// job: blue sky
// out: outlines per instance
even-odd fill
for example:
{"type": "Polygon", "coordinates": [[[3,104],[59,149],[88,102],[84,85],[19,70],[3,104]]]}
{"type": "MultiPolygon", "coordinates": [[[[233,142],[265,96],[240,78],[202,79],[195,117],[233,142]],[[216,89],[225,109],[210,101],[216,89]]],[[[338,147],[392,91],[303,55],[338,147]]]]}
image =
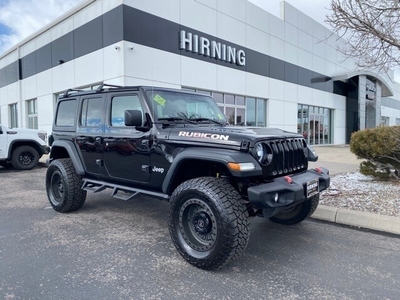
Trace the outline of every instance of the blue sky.
{"type": "Polygon", "coordinates": [[[41,28],[65,12],[85,0],[0,0],[0,55],[22,40],[41,28]]]}
{"type": "Polygon", "coordinates": [[[0,23],[0,35],[6,35],[10,34],[11,31],[10,28],[0,23]]]}
{"type": "MultiPolygon", "coordinates": [[[[9,27],[4,25],[1,21],[0,19],[0,35],[6,35],[10,34],[11,31],[9,27]]],[[[0,0],[0,8],[4,6],[8,1],[4,0],[0,0]]]]}

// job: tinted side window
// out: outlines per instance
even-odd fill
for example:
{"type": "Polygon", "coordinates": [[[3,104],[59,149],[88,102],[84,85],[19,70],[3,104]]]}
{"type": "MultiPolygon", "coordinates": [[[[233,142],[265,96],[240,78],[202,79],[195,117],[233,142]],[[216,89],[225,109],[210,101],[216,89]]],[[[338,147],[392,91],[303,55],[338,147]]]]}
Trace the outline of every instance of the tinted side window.
{"type": "Polygon", "coordinates": [[[142,118],[143,116],[143,110],[138,96],[136,95],[124,95],[122,96],[115,96],[112,98],[111,113],[111,126],[118,127],[123,127],[125,126],[124,115],[125,110],[140,110],[142,113],[142,118]]]}
{"type": "Polygon", "coordinates": [[[73,100],[68,100],[60,102],[58,108],[55,122],[56,126],[65,127],[73,127],[75,123],[75,116],[77,105],[77,100],[75,99],[71,99],[73,100]]]}
{"type": "Polygon", "coordinates": [[[103,103],[103,99],[99,97],[100,98],[94,98],[84,99],[82,103],[82,107],[80,119],[80,125],[84,127],[97,127],[101,125],[102,113],[103,103]]]}

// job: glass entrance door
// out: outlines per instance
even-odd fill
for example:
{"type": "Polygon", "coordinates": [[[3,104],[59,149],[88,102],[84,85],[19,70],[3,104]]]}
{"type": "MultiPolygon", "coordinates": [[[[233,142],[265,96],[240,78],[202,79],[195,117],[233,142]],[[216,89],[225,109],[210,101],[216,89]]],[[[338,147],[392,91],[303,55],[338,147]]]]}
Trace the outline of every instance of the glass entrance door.
{"type": "Polygon", "coordinates": [[[331,114],[332,110],[325,108],[298,104],[298,113],[297,132],[302,135],[306,139],[308,144],[314,145],[325,144],[331,144],[332,140],[331,133],[331,114]]]}
{"type": "Polygon", "coordinates": [[[309,116],[310,124],[309,122],[310,134],[310,144],[315,145],[323,144],[324,143],[323,138],[324,140],[324,116],[316,113],[310,113],[310,118],[309,116]]]}

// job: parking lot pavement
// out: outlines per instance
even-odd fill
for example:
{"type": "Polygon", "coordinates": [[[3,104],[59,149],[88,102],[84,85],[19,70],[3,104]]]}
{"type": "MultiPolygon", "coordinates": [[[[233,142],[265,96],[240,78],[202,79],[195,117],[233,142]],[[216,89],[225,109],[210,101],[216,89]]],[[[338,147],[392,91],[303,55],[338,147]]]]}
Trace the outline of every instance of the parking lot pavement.
{"type": "Polygon", "coordinates": [[[361,231],[309,220],[295,226],[282,226],[260,218],[251,218],[251,238],[246,251],[240,259],[220,271],[210,272],[196,269],[181,259],[170,240],[167,225],[168,203],[142,196],[128,202],[111,198],[109,192],[88,195],[87,201],[82,209],[74,213],[60,214],[51,209],[46,196],[44,179],[46,169],[42,166],[30,171],[20,171],[0,169],[1,188],[0,199],[0,298],[7,299],[184,299],[192,298],[215,299],[347,299],[382,299],[397,299],[400,276],[397,265],[400,258],[400,239],[393,236],[361,231]]]}

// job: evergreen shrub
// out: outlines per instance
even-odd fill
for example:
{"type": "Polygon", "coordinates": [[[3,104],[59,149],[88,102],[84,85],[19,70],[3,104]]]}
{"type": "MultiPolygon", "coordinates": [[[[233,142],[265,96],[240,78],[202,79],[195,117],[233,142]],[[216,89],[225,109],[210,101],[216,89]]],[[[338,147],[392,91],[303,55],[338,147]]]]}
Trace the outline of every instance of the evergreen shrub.
{"type": "Polygon", "coordinates": [[[365,175],[371,175],[381,180],[396,180],[400,179],[400,126],[393,126],[389,127],[379,127],[371,129],[367,129],[356,132],[352,134],[350,144],[350,149],[359,159],[363,159],[360,165],[360,172],[365,175]]]}

